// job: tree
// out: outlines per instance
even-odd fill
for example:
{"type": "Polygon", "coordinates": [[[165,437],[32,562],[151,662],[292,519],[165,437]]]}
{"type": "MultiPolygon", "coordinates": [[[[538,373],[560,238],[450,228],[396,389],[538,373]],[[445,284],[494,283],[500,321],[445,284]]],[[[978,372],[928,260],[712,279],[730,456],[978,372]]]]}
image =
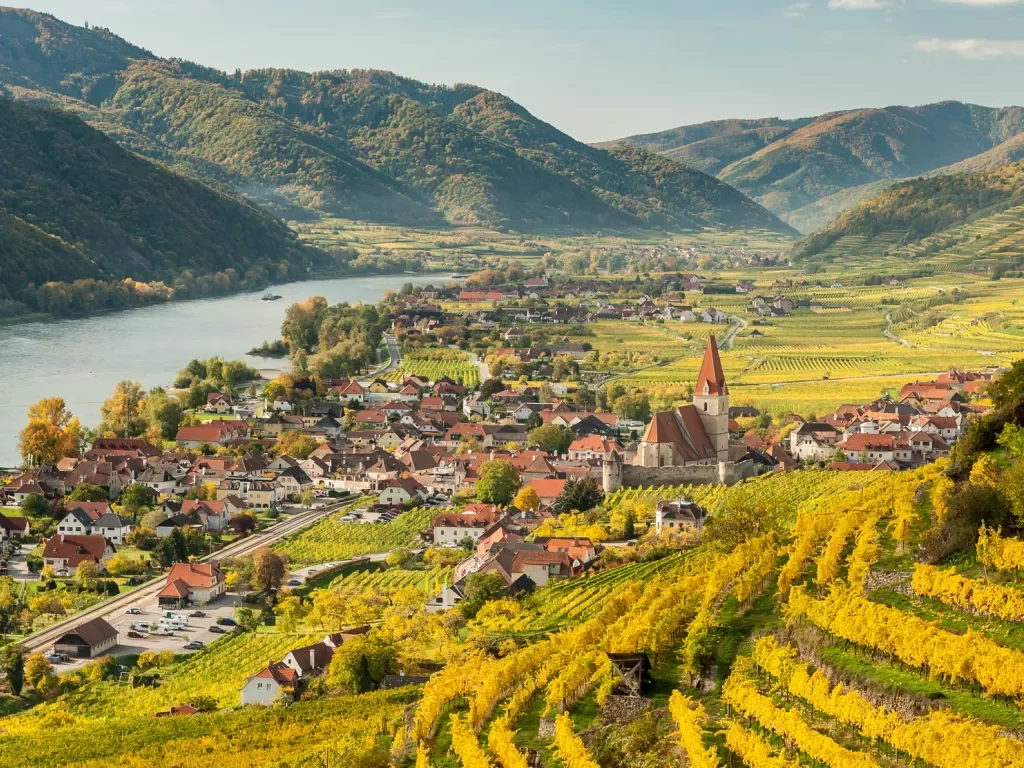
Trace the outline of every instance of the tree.
{"type": "Polygon", "coordinates": [[[257,590],[278,589],[284,580],[287,570],[286,564],[283,558],[268,547],[262,547],[254,553],[252,560],[252,574],[250,578],[251,585],[257,590]]]}
{"type": "Polygon", "coordinates": [[[49,517],[51,510],[51,506],[42,495],[34,494],[29,494],[22,502],[20,506],[21,511],[28,517],[49,517]]]}
{"type": "Polygon", "coordinates": [[[147,426],[145,434],[150,441],[169,440],[174,440],[185,415],[180,402],[177,398],[169,396],[163,388],[155,387],[147,394],[142,407],[142,418],[147,426]]]}
{"type": "Polygon", "coordinates": [[[357,636],[346,642],[334,651],[328,670],[327,678],[329,686],[353,693],[361,693],[369,691],[387,675],[395,671],[397,664],[397,648],[377,630],[357,636]]]}
{"type": "Polygon", "coordinates": [[[389,567],[399,568],[403,567],[409,560],[411,555],[408,549],[401,548],[390,551],[384,561],[389,567]]]}
{"type": "Polygon", "coordinates": [[[999,467],[995,459],[988,455],[980,455],[976,461],[970,473],[969,482],[974,485],[987,485],[991,487],[996,487],[999,482],[999,467]]]}
{"type": "Polygon", "coordinates": [[[299,460],[305,460],[320,444],[313,438],[296,431],[289,431],[282,434],[277,440],[273,448],[273,452],[275,456],[287,455],[299,460]]]}
{"type": "Polygon", "coordinates": [[[521,481],[519,473],[509,461],[502,459],[497,459],[485,462],[481,465],[479,471],[480,479],[476,485],[476,492],[482,502],[503,505],[510,502],[520,485],[521,481]]]}
{"type": "Polygon", "coordinates": [[[262,622],[259,613],[248,607],[243,606],[235,609],[235,619],[238,625],[243,631],[250,632],[255,632],[262,622]]]}
{"type": "Polygon", "coordinates": [[[559,515],[573,511],[585,512],[598,506],[604,499],[603,490],[595,478],[591,477],[573,478],[568,479],[552,505],[552,511],[559,515]]]}
{"type": "Polygon", "coordinates": [[[52,664],[39,653],[29,655],[24,664],[24,680],[40,693],[45,693],[52,689],[56,681],[52,664]]]}
{"type": "Polygon", "coordinates": [[[123,506],[125,510],[134,516],[141,508],[145,508],[152,507],[156,501],[156,492],[147,486],[139,483],[134,483],[123,490],[118,499],[119,503],[123,506]]]}
{"type": "Polygon", "coordinates": [[[256,520],[250,511],[244,510],[231,516],[228,521],[228,526],[233,530],[241,534],[250,534],[256,527],[256,520]]]}
{"type": "Polygon", "coordinates": [[[305,489],[299,495],[299,503],[307,510],[312,506],[316,499],[316,493],[311,489],[305,489]]]}
{"type": "Polygon", "coordinates": [[[532,429],[528,434],[528,444],[538,446],[552,453],[559,454],[565,454],[575,437],[571,429],[566,426],[551,424],[532,429]]]}
{"type": "Polygon", "coordinates": [[[274,608],[274,613],[278,616],[277,627],[281,632],[292,633],[296,631],[299,622],[307,615],[308,611],[307,607],[299,597],[295,595],[291,595],[279,601],[274,608]]]}
{"type": "Polygon", "coordinates": [[[488,573],[475,573],[466,578],[465,599],[459,605],[460,611],[466,619],[472,619],[486,603],[502,596],[506,588],[506,584],[502,576],[497,573],[492,572],[488,573]]]}
{"type": "Polygon", "coordinates": [[[623,530],[623,538],[627,540],[627,541],[633,539],[635,535],[635,523],[632,510],[628,510],[626,514],[623,530]]]}
{"type": "Polygon", "coordinates": [[[531,411],[531,412],[527,419],[526,426],[532,430],[537,428],[543,425],[543,420],[539,413],[535,411],[531,411]]]}
{"type": "Polygon", "coordinates": [[[31,466],[37,466],[46,461],[59,461],[62,457],[78,457],[83,432],[80,422],[67,410],[64,398],[53,397],[42,399],[28,408],[29,423],[19,434],[19,450],[25,463],[31,466]]]}
{"type": "Polygon", "coordinates": [[[1019,458],[1003,476],[1001,487],[1009,500],[1012,512],[1018,529],[1024,529],[1024,458],[1019,458]]]}
{"type": "Polygon", "coordinates": [[[490,399],[495,394],[504,390],[506,385],[498,378],[489,378],[482,383],[480,387],[480,393],[481,397],[490,399]]]}
{"type": "Polygon", "coordinates": [[[522,511],[535,511],[541,506],[541,500],[535,489],[531,486],[527,485],[520,489],[515,498],[513,504],[516,508],[522,511]]]}
{"type": "Polygon", "coordinates": [[[25,651],[21,645],[14,643],[10,643],[0,648],[0,673],[7,682],[10,692],[15,696],[20,696],[25,680],[25,651]]]}
{"type": "Polygon", "coordinates": [[[140,521],[140,526],[145,529],[153,531],[168,517],[161,509],[155,509],[145,514],[140,521]]]}
{"type": "Polygon", "coordinates": [[[147,425],[143,416],[143,402],[145,395],[139,382],[122,381],[117,384],[111,397],[105,400],[101,406],[102,421],[98,431],[102,434],[110,431],[119,438],[132,438],[140,436],[145,432],[147,425]]]}
{"type": "Polygon", "coordinates": [[[1012,422],[1007,422],[997,440],[998,445],[1005,449],[1013,459],[1018,459],[1024,456],[1024,428],[1012,422]]]}
{"type": "Polygon", "coordinates": [[[87,561],[82,561],[77,566],[75,572],[75,580],[80,586],[87,587],[93,586],[99,576],[99,567],[95,562],[87,561]]]}
{"type": "Polygon", "coordinates": [[[109,490],[100,486],[86,483],[81,483],[74,487],[72,491],[66,498],[71,501],[95,502],[110,501],[110,496],[109,490]]]}

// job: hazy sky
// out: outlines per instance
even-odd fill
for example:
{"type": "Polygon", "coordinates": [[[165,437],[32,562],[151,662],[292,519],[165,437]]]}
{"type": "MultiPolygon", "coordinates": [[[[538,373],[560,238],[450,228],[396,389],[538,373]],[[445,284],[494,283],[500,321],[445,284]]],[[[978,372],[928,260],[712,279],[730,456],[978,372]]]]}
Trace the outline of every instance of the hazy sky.
{"type": "Polygon", "coordinates": [[[330,0],[39,0],[33,7],[73,23],[101,25],[159,55],[186,58],[226,70],[274,66],[307,70],[379,68],[435,83],[469,82],[505,93],[537,115],[581,140],[593,141],[725,117],[802,116],[851,107],[917,104],[953,98],[988,105],[1024,104],[1024,0],[528,0],[446,0],[391,2],[330,0]]]}

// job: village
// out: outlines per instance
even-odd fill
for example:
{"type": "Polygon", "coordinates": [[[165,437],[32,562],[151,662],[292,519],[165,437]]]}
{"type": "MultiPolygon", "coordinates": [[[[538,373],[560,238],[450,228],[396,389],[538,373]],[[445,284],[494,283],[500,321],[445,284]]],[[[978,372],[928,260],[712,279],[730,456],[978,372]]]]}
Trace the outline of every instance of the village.
{"type": "MultiPolygon", "coordinates": [[[[713,511],[680,494],[653,498],[650,520],[635,514],[617,528],[598,515],[603,500],[625,490],[731,486],[766,474],[810,472],[904,472],[944,459],[986,407],[976,401],[995,374],[949,370],[932,380],[913,382],[870,403],[847,404],[812,421],[793,413],[776,421],[750,406],[733,406],[715,335],[709,334],[690,402],[653,413],[604,409],[585,383],[568,387],[558,381],[579,379],[579,366],[589,352],[585,344],[556,338],[537,347],[520,328],[533,323],[592,323],[605,316],[645,319],[690,311],[668,296],[642,296],[628,308],[598,299],[581,283],[576,310],[507,306],[514,296],[541,301],[552,295],[545,278],[533,278],[511,291],[422,291],[397,298],[386,348],[421,351],[467,314],[442,311],[435,301],[498,302],[496,309],[470,312],[473,332],[499,336],[509,347],[493,347],[479,360],[480,377],[428,377],[387,365],[388,375],[324,380],[317,392],[294,387],[271,396],[227,387],[207,393],[205,401],[167,443],[139,437],[96,437],[82,454],[54,457],[8,477],[0,490],[0,534],[5,574],[19,581],[107,592],[86,607],[78,624],[69,600],[51,619],[54,629],[30,636],[51,662],[71,668],[98,657],[152,651],[201,652],[221,634],[240,631],[238,611],[247,612],[257,585],[239,581],[239,558],[275,558],[276,575],[260,583],[260,600],[361,562],[382,564],[391,547],[323,563],[288,563],[287,552],[253,555],[258,535],[273,548],[282,525],[293,531],[323,521],[358,530],[384,529],[421,514],[405,545],[417,557],[429,550],[452,565],[449,575],[424,596],[421,607],[428,613],[448,613],[473,597],[474,580],[490,575],[500,595],[522,595],[585,576],[608,560],[602,553],[636,549],[639,532],[678,548],[699,535],[713,511]]],[[[287,653],[245,682],[239,702],[266,705],[301,696],[311,679],[325,672],[337,647],[371,628],[363,623],[287,653]]],[[[27,630],[53,606],[22,612],[27,630]]],[[[730,318],[705,309],[699,321],[726,324],[730,318]]],[[[424,677],[382,680],[384,687],[422,682],[424,677]]],[[[771,312],[793,309],[784,296],[773,301],[771,312]]],[[[683,276],[685,289],[700,288],[699,278],[683,276]]],[[[192,713],[184,701],[172,714],[192,713]]]]}

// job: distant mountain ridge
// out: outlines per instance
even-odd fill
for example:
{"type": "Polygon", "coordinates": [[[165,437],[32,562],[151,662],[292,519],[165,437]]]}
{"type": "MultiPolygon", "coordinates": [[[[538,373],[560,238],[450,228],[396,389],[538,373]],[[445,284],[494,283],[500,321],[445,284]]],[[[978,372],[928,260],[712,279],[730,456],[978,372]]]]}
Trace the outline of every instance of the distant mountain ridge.
{"type": "Polygon", "coordinates": [[[943,102],[921,106],[847,110],[810,118],[719,121],[620,139],[595,145],[606,148],[624,144],[648,149],[711,173],[754,199],[805,233],[827,224],[834,216],[873,195],[888,183],[950,171],[977,170],[1020,158],[1024,152],[1024,107],[993,108],[955,102],[943,102]]]}
{"type": "Polygon", "coordinates": [[[456,223],[529,229],[559,227],[586,229],[640,227],[762,229],[787,234],[796,233],[764,208],[712,176],[639,149],[600,150],[572,139],[500,94],[470,85],[434,86],[382,71],[303,72],[271,69],[227,74],[189,62],[160,59],[103,29],[74,27],[42,13],[0,8],[0,82],[16,98],[69,108],[131,150],[247,196],[279,213],[297,217],[313,212],[395,223],[456,223]]]}

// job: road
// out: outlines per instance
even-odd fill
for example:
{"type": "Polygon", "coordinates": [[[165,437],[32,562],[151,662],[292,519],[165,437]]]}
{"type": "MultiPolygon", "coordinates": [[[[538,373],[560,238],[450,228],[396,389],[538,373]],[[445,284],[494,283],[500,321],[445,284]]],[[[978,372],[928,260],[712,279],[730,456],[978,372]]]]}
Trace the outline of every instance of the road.
{"type": "MultiPolygon", "coordinates": [[[[475,364],[478,368],[479,376],[481,383],[491,378],[489,365],[482,360],[476,353],[470,352],[466,352],[471,362],[475,364]]],[[[452,349],[462,351],[455,345],[449,347],[452,349]]]]}
{"type": "MultiPolygon", "coordinates": [[[[66,619],[22,640],[20,644],[31,652],[42,651],[50,648],[55,640],[69,630],[90,619],[101,617],[111,620],[112,616],[122,617],[126,608],[138,607],[154,598],[166,586],[165,577],[160,577],[131,592],[104,602],[71,616],[66,619]]],[[[308,526],[354,503],[358,499],[353,499],[344,502],[310,510],[290,517],[261,532],[252,535],[232,544],[209,556],[201,558],[200,562],[217,561],[233,557],[250,554],[261,547],[275,543],[285,536],[308,526]]]]}
{"type": "Polygon", "coordinates": [[[383,375],[395,371],[400,367],[402,359],[398,344],[394,336],[390,334],[385,334],[384,339],[387,345],[390,361],[388,365],[379,371],[377,375],[383,375]]]}

